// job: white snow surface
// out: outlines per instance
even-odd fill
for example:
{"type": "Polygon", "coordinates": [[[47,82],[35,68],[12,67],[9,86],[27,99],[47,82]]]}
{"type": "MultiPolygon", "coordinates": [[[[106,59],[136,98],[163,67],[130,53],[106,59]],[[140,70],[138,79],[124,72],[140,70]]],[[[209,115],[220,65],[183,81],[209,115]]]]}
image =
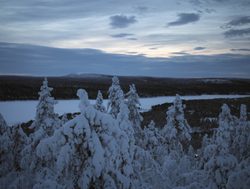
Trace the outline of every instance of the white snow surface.
{"type": "MultiPolygon", "coordinates": [[[[0,113],[1,113],[8,124],[9,125],[13,125],[13,124],[25,122],[31,120],[35,118],[36,107],[38,103],[38,100],[23,100],[19,101],[0,101],[0,113]]],[[[152,106],[165,103],[171,103],[175,100],[175,96],[160,96],[158,97],[140,98],[141,108],[142,113],[144,111],[148,111],[150,110],[152,106]]],[[[57,100],[58,103],[55,106],[55,112],[61,115],[65,113],[70,113],[79,112],[78,103],[79,105],[79,100],[75,99],[76,100],[57,100]]],[[[250,95],[198,95],[196,96],[181,96],[182,100],[197,100],[206,99],[233,98],[237,98],[250,97],[250,95]]],[[[103,104],[106,108],[107,106],[108,100],[104,99],[103,104]]],[[[90,100],[90,104],[95,104],[95,100],[90,100]]]]}

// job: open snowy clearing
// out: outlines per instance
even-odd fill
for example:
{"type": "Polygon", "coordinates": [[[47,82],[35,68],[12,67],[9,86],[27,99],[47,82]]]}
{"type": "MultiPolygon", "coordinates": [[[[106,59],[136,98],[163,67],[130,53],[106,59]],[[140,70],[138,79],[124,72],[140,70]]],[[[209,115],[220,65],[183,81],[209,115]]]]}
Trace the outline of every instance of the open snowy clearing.
{"type": "MultiPolygon", "coordinates": [[[[32,119],[34,119],[35,115],[36,106],[38,102],[37,100],[26,100],[21,101],[1,101],[0,104],[0,113],[2,114],[9,125],[12,125],[16,123],[20,123],[28,121],[32,119]]],[[[141,105],[142,111],[146,111],[150,110],[152,106],[165,103],[172,103],[175,97],[173,96],[162,96],[160,97],[140,98],[141,105]]],[[[78,112],[79,110],[78,106],[79,102],[79,100],[58,100],[58,102],[55,106],[55,112],[61,115],[65,113],[71,113],[78,112]]],[[[197,100],[207,99],[230,98],[237,98],[250,97],[250,95],[201,95],[197,96],[182,96],[181,98],[184,100],[197,100]]],[[[90,100],[91,104],[95,104],[95,100],[90,100]]],[[[104,105],[107,106],[107,101],[105,98],[104,103],[104,105]]]]}

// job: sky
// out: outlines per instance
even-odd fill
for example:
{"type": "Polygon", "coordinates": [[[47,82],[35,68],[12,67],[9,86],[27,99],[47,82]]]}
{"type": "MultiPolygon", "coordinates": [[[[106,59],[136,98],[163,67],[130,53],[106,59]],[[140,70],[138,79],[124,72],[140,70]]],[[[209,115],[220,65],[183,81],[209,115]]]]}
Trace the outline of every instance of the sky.
{"type": "Polygon", "coordinates": [[[34,0],[0,0],[0,74],[59,75],[74,73],[95,73],[115,75],[141,75],[171,77],[245,77],[250,78],[250,34],[250,0],[133,0],[34,0]]]}

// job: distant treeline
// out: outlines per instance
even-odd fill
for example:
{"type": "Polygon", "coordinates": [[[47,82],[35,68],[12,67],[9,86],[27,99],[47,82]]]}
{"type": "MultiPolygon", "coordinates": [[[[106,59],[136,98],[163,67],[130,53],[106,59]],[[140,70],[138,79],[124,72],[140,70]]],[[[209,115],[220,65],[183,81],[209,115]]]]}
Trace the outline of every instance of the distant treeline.
{"type": "MultiPolygon", "coordinates": [[[[134,83],[139,93],[140,97],[161,96],[171,96],[176,94],[185,95],[215,94],[250,94],[250,79],[185,79],[163,78],[141,77],[119,77],[121,86],[126,94],[126,92],[130,84],[134,83]]],[[[82,88],[87,89],[90,99],[96,99],[98,89],[102,91],[104,98],[106,98],[108,89],[111,84],[111,80],[112,76],[98,75],[93,76],[79,77],[48,77],[49,85],[54,88],[52,95],[57,99],[73,99],[78,97],[75,96],[77,89],[82,88]]],[[[14,76],[0,76],[0,100],[19,100],[38,99],[38,93],[44,77],[14,76]]]]}

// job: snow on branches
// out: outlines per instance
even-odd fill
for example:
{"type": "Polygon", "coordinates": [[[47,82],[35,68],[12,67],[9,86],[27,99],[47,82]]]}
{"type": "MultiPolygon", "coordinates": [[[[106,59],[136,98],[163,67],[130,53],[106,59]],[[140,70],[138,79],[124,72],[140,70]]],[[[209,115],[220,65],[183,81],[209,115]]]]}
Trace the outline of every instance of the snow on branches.
{"type": "Polygon", "coordinates": [[[166,124],[161,128],[152,121],[148,126],[141,125],[143,120],[140,111],[140,101],[134,84],[130,85],[129,92],[124,96],[117,77],[113,77],[111,86],[108,92],[108,109],[104,108],[102,93],[98,91],[96,103],[92,105],[89,100],[87,91],[78,88],[77,93],[79,100],[79,113],[71,117],[64,114],[61,119],[54,111],[55,100],[51,95],[52,88],[48,87],[48,80],[44,80],[39,93],[39,101],[37,107],[35,120],[29,128],[31,133],[26,135],[21,125],[8,126],[0,113],[0,185],[4,188],[40,188],[51,188],[110,189],[157,188],[161,189],[172,188],[176,189],[184,188],[191,189],[195,188],[222,189],[248,188],[250,181],[249,171],[250,134],[250,125],[247,117],[248,113],[246,105],[241,105],[239,118],[232,115],[229,106],[224,104],[218,119],[218,128],[203,137],[201,149],[194,149],[190,144],[192,137],[191,129],[185,117],[184,108],[181,98],[178,94],[166,113],[166,124]]]}

